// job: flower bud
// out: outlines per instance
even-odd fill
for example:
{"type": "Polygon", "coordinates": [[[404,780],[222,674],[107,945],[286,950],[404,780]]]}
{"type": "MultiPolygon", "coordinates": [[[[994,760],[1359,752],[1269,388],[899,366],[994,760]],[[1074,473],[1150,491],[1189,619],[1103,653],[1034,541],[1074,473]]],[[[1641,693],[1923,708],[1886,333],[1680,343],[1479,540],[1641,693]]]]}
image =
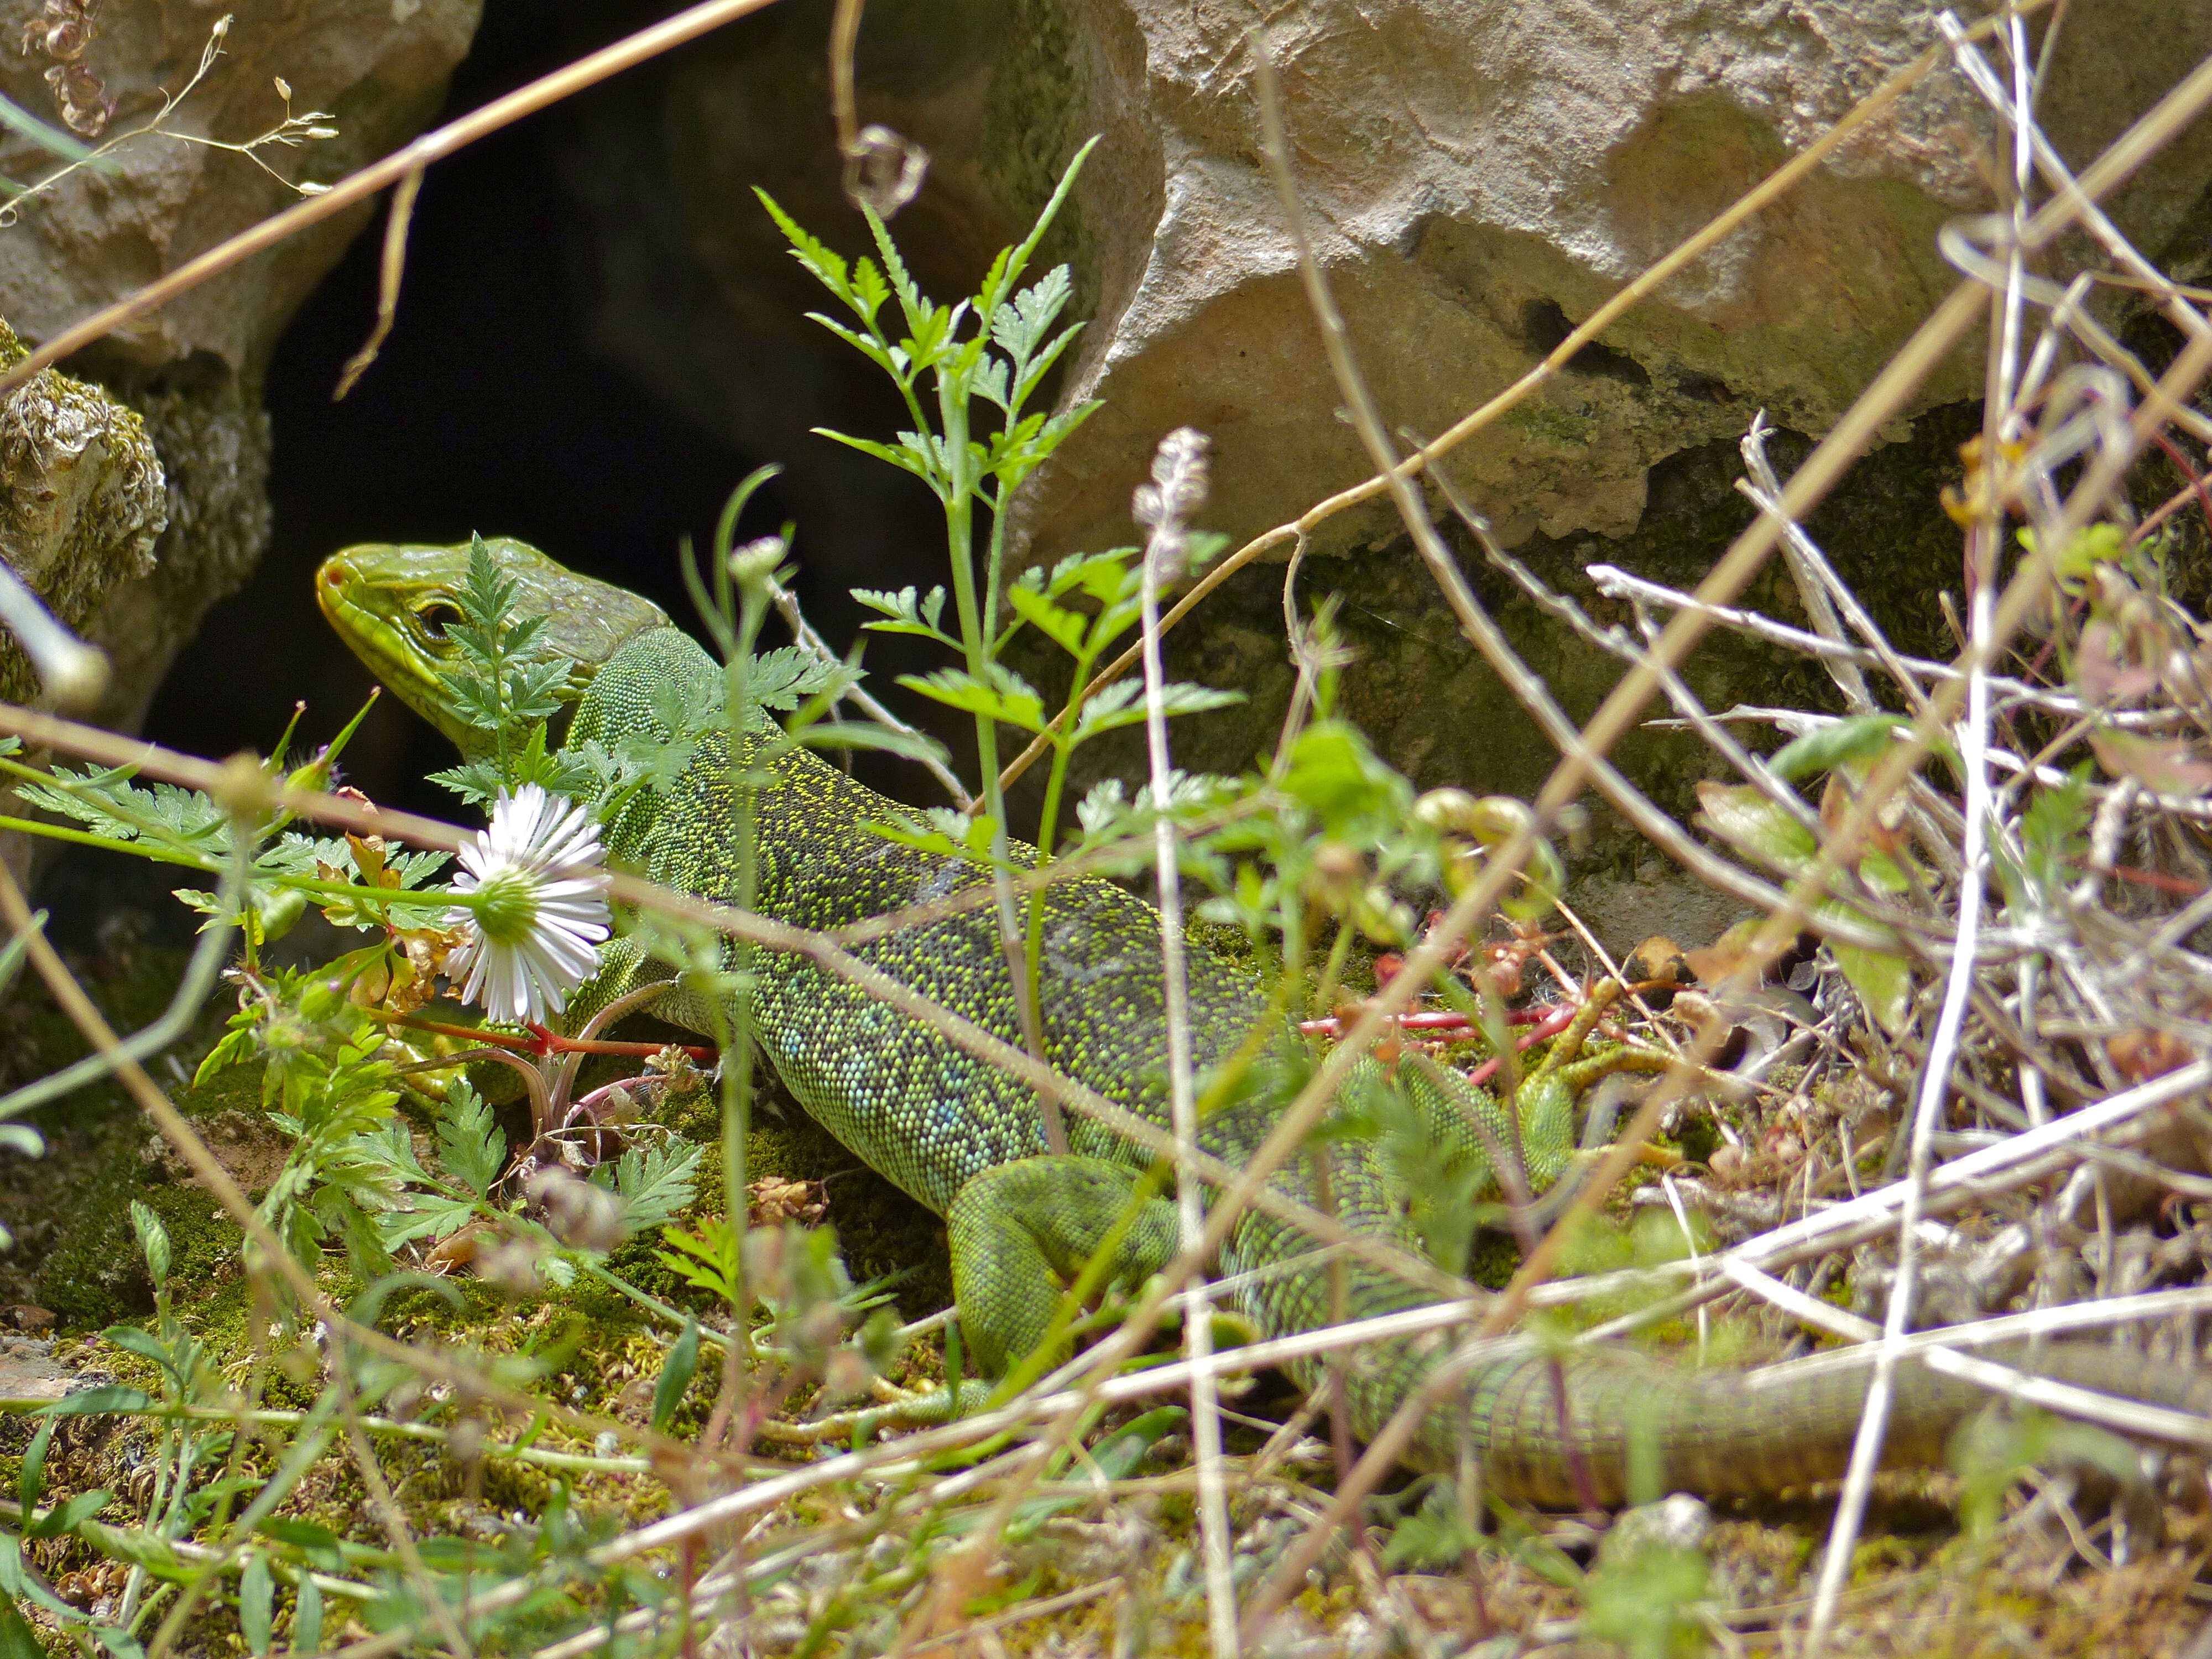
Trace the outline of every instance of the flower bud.
{"type": "Polygon", "coordinates": [[[1357,848],[1342,842],[1327,841],[1316,848],[1304,884],[1306,897],[1317,907],[1331,915],[1343,915],[1356,904],[1365,884],[1368,872],[1366,857],[1357,848]]]}

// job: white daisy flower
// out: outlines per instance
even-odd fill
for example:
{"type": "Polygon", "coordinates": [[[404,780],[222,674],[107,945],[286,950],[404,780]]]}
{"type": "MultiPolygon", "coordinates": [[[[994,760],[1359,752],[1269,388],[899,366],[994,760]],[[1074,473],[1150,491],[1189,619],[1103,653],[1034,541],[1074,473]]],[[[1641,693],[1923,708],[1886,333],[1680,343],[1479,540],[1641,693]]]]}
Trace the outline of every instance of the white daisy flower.
{"type": "Polygon", "coordinates": [[[563,1010],[567,995],[598,969],[597,945],[610,935],[609,884],[599,830],[586,810],[532,782],[495,799],[489,825],[460,850],[455,890],[478,896],[479,904],[450,910],[447,924],[465,934],[465,944],[447,960],[447,975],[463,982],[462,1000],[482,1005],[493,1021],[537,1024],[563,1010]]]}

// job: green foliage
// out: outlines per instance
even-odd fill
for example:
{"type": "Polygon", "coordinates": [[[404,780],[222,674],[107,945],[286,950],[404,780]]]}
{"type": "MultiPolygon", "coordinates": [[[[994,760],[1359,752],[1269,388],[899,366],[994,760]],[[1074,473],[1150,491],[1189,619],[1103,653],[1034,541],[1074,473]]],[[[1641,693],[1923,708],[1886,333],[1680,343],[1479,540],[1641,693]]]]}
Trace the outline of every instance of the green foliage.
{"type": "Polygon", "coordinates": [[[1583,1630],[1596,1641],[1614,1644],[1635,1659],[1667,1659],[1669,1655],[1697,1653],[1705,1649],[1704,1622],[1698,1616],[1709,1601],[1711,1589],[1711,1563],[1704,1551],[1646,1539],[1620,1547],[1610,1535],[1596,1566],[1585,1579],[1583,1630]]]}
{"type": "Polygon", "coordinates": [[[1969,1532],[1986,1537],[2000,1522],[2004,1498],[2026,1472],[2075,1466],[2096,1470],[2123,1488],[2139,1483],[2143,1477],[2135,1449],[2123,1437],[2090,1424],[2057,1417],[2030,1406],[2009,1412],[1995,1407],[1963,1421],[1947,1448],[1948,1461],[1965,1485],[1960,1510],[1969,1532]]]}
{"type": "Polygon", "coordinates": [[[666,1432],[697,1369],[701,1333],[696,1319],[687,1319],[682,1334],[672,1345],[656,1383],[649,1421],[656,1432],[666,1432]]]}
{"type": "Polygon", "coordinates": [[[2000,841],[1994,849],[1996,871],[2010,910],[2023,916],[2056,908],[2088,851],[2088,832],[2095,805],[2091,791],[2093,765],[2086,760],[2072,769],[2063,784],[2036,787],[2021,816],[2017,854],[2000,841]]]}
{"type": "MultiPolygon", "coordinates": [[[[857,599],[882,616],[870,629],[929,638],[961,654],[961,665],[902,682],[921,695],[970,715],[975,723],[983,817],[989,824],[988,863],[997,874],[1000,930],[1010,951],[1018,950],[1016,911],[1005,873],[1010,866],[997,743],[1000,723],[1033,733],[1046,726],[1042,696],[1000,662],[1006,507],[1018,487],[1096,409],[1081,403],[1054,415],[1028,410],[1052,368],[1079,335],[1082,325],[1059,325],[1073,289],[1067,268],[1057,266],[1025,289],[1019,284],[1092,146],[1087,144],[1071,162],[1026,240],[999,252],[975,296],[948,306],[929,299],[912,278],[885,225],[864,208],[877,258],[848,262],[793,221],[764,191],[760,200],[791,245],[793,258],[841,304],[849,319],[811,313],[811,317],[879,367],[896,386],[912,425],[890,443],[827,430],[823,434],[911,473],[931,489],[944,511],[956,621],[952,632],[942,626],[945,592],[854,590],[857,599]],[[979,582],[975,519],[978,510],[988,518],[979,582]]],[[[1058,796],[1054,792],[1042,841],[1048,859],[1058,796]]],[[[1046,597],[1036,584],[1016,606],[1018,627],[1023,607],[1046,597]]]]}
{"type": "Polygon", "coordinates": [[[1893,715],[1878,714],[1845,718],[1818,727],[1792,740],[1767,759],[1767,768],[1778,779],[1792,783],[1850,763],[1863,763],[1878,758],[1900,734],[1910,733],[1910,724],[1893,715]]]}
{"type": "Polygon", "coordinates": [[[248,1649],[258,1658],[270,1652],[273,1620],[274,1588],[266,1553],[258,1549],[250,1552],[241,1577],[238,1594],[241,1634],[248,1649]]]}
{"type": "MultiPolygon", "coordinates": [[[[1027,240],[999,253],[975,297],[950,306],[930,301],[910,276],[884,224],[871,210],[863,209],[882,265],[866,257],[850,264],[795,222],[764,191],[756,193],[792,247],[793,255],[851,315],[852,322],[817,312],[809,317],[874,362],[897,386],[915,424],[890,444],[826,430],[823,434],[909,471],[929,486],[951,513],[978,502],[994,511],[1097,407],[1085,403],[1056,416],[1024,412],[1048,373],[1080,331],[1081,324],[1055,328],[1073,290],[1066,267],[1055,267],[1027,289],[1016,287],[1090,151],[1088,144],[1072,163],[1027,240]],[[1000,411],[997,430],[971,437],[970,404],[981,402],[1000,411]],[[938,422],[932,422],[921,399],[925,389],[936,392],[938,422]],[[898,321],[887,328],[882,315],[895,298],[898,321]]],[[[956,565],[964,568],[973,550],[963,544],[953,549],[956,565]]]]}
{"type": "Polygon", "coordinates": [[[395,1123],[370,1139],[362,1153],[375,1162],[398,1196],[374,1216],[379,1241],[387,1252],[421,1238],[447,1238],[474,1219],[501,1214],[503,1206],[494,1204],[492,1188],[507,1164],[507,1141],[484,1101],[464,1078],[449,1082],[435,1126],[440,1168],[426,1169],[418,1160],[404,1126],[395,1123]]]}
{"type": "MultiPolygon", "coordinates": [[[[1200,914],[1237,927],[1263,947],[1279,937],[1287,960],[1299,963],[1322,927],[1338,921],[1342,940],[1360,933],[1386,949],[1402,949],[1412,942],[1418,918],[1396,891],[1433,884],[1443,878],[1443,838],[1413,812],[1412,784],[1378,757],[1364,734],[1347,721],[1325,716],[1306,724],[1279,757],[1264,798],[1267,810],[1244,814],[1195,840],[1187,864],[1216,891],[1200,914]],[[1341,881],[1329,865],[1352,848],[1357,869],[1341,881]]],[[[1205,811],[1203,790],[1193,790],[1191,805],[1205,811]]]]}
{"type": "Polygon", "coordinates": [[[18,790],[31,804],[83,823],[118,842],[134,842],[151,855],[168,854],[168,860],[212,869],[230,852],[233,842],[229,816],[205,793],[160,781],[143,787],[132,782],[135,768],[75,769],[55,768],[52,783],[26,781],[18,790]]]}
{"type": "MultiPolygon", "coordinates": [[[[1819,857],[1820,845],[1813,830],[1754,785],[1728,786],[1708,781],[1698,784],[1699,825],[1747,859],[1793,878],[1808,874],[1819,857]]],[[[1832,946],[1838,967],[1871,1017],[1893,1036],[1900,1032],[1911,1015],[1912,984],[1910,966],[1902,954],[1838,942],[1832,946]]],[[[1907,892],[1913,884],[1897,860],[1875,850],[1862,856],[1856,872],[1867,889],[1888,896],[1907,892]]],[[[1814,915],[1879,926],[1861,908],[1836,897],[1814,905],[1814,915]]],[[[1835,891],[1849,890],[1839,877],[1835,891]]]]}
{"type": "MultiPolygon", "coordinates": [[[[190,1416],[223,1400],[226,1391],[214,1357],[178,1316],[169,1287],[173,1255],[165,1228],[151,1210],[134,1203],[131,1215],[156,1294],[154,1329],[118,1325],[102,1333],[106,1342],[155,1368],[161,1391],[159,1401],[139,1389],[112,1384],[83,1390],[39,1408],[40,1423],[21,1462],[15,1494],[21,1515],[21,1537],[0,1530],[0,1592],[44,1611],[82,1644],[86,1640],[118,1659],[137,1659],[151,1603],[143,1599],[144,1580],[135,1573],[120,1601],[103,1603],[92,1615],[59,1599],[25,1568],[21,1544],[26,1540],[72,1538],[92,1551],[173,1579],[191,1577],[173,1546],[206,1528],[222,1527],[234,1502],[264,1483],[238,1471],[233,1429],[216,1413],[190,1416]],[[143,1510],[143,1522],[127,1532],[97,1519],[116,1500],[107,1490],[83,1492],[42,1509],[48,1459],[57,1426],[63,1419],[146,1413],[158,1404],[164,1414],[150,1422],[134,1463],[131,1503],[143,1510]]],[[[250,1565],[240,1589],[249,1638],[255,1632],[259,1586],[250,1565]]],[[[0,1653],[7,1650],[8,1636],[0,1630],[0,1653]]]]}
{"type": "MultiPolygon", "coordinates": [[[[677,1141],[627,1149],[613,1168],[611,1186],[622,1203],[622,1228],[625,1237],[660,1228],[690,1204],[696,1194],[696,1171],[704,1149],[686,1142],[677,1141]]],[[[594,1179],[605,1185],[606,1164],[594,1171],[594,1179]]]]}
{"type": "Polygon", "coordinates": [[[853,598],[867,608],[880,612],[887,620],[862,624],[868,630],[889,634],[903,634],[931,639],[954,650],[961,649],[961,642],[942,629],[940,620],[946,595],[944,587],[933,587],[926,597],[918,597],[917,589],[910,586],[896,592],[859,588],[850,590],[853,598]]]}
{"type": "Polygon", "coordinates": [[[333,1237],[343,1243],[356,1274],[366,1281],[390,1269],[388,1246],[380,1237],[375,1219],[399,1205],[402,1182],[387,1147],[393,1135],[404,1145],[405,1132],[392,1122],[399,1092],[395,1064],[384,1054],[385,1034],[349,997],[346,982],[325,973],[277,973],[263,981],[261,995],[248,999],[194,1079],[202,1085],[222,1068],[257,1055],[265,1058],[262,1098],[272,1121],[295,1139],[288,1159],[258,1206],[258,1214],[297,1259],[312,1267],[333,1237]]]}
{"type": "Polygon", "coordinates": [[[656,1260],[686,1283],[722,1301],[734,1304],[740,1301],[743,1279],[742,1238],[738,1229],[724,1217],[703,1218],[696,1232],[672,1225],[665,1228],[663,1237],[671,1249],[658,1253],[656,1260]]]}
{"type": "Polygon", "coordinates": [[[548,617],[539,615],[514,617],[520,584],[493,559],[481,536],[473,535],[467,574],[454,598],[462,616],[446,630],[455,653],[445,672],[447,706],[459,720],[485,737],[485,754],[430,777],[473,805],[532,781],[572,798],[579,791],[575,764],[547,751],[546,723],[556,712],[574,664],[550,650],[540,636],[548,617]]]}
{"type": "MultiPolygon", "coordinates": [[[[374,851],[372,868],[362,867],[362,842],[310,836],[288,829],[289,813],[242,826],[223,805],[204,793],[161,782],[139,785],[133,768],[35,770],[0,751],[0,769],[30,805],[82,826],[79,830],[23,822],[20,828],[233,878],[238,890],[231,897],[197,888],[175,889],[175,897],[205,916],[240,927],[252,963],[261,945],[283,937],[312,902],[322,900],[330,920],[343,927],[377,927],[399,911],[445,908],[448,896],[419,890],[448,862],[444,854],[374,851]]],[[[367,713],[367,705],[328,746],[287,773],[284,755],[290,733],[261,769],[264,778],[299,787],[325,787],[339,757],[367,713]]]]}
{"type": "Polygon", "coordinates": [[[1480,1547],[1486,1542],[1480,1526],[1466,1514],[1455,1482],[1434,1478],[1424,1484],[1419,1505],[1395,1523],[1382,1552],[1383,1566],[1391,1571],[1449,1571],[1459,1566],[1468,1551],[1480,1547]]]}
{"type": "MultiPolygon", "coordinates": [[[[286,1162],[259,1206],[260,1217],[311,1272],[331,1242],[343,1244],[356,1276],[365,1283],[391,1271],[392,1250],[422,1239],[447,1237],[471,1222],[487,1222],[501,1236],[526,1236],[549,1261],[597,1261],[601,1252],[562,1245],[524,1215],[525,1194],[499,1184],[508,1162],[508,1145],[489,1106],[465,1079],[450,1082],[437,1110],[434,1160],[426,1165],[396,1114],[401,1081],[382,1027],[349,999],[346,976],[326,970],[266,975],[201,1067],[198,1083],[252,1058],[264,1059],[263,1099],[272,1121],[295,1139],[286,1162]]],[[[592,1171],[592,1179],[614,1194],[621,1236],[659,1228],[692,1200],[701,1147],[665,1134],[592,1171]]]]}
{"type": "MultiPolygon", "coordinates": [[[[2069,592],[2080,592],[2099,566],[2123,563],[2129,552],[2129,532],[2125,526],[2108,521],[2100,521],[2081,527],[2058,549],[2053,558],[2053,568],[2062,588],[2069,592]]],[[[2016,532],[2021,547],[2032,556],[2041,551],[2037,533],[2032,527],[2022,527],[2016,532]]]]}
{"type": "Polygon", "coordinates": [[[495,1124],[490,1109],[465,1078],[450,1083],[437,1127],[437,1142],[443,1167],[480,1200],[489,1198],[492,1185],[506,1165],[507,1138],[495,1124]]]}

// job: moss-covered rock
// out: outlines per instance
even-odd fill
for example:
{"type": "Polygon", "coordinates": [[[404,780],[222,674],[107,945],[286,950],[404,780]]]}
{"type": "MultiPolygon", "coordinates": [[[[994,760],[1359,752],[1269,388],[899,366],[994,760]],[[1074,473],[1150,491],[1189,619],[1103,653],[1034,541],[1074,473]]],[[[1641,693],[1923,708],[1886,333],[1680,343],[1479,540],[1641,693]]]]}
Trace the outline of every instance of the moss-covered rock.
{"type": "MultiPolygon", "coordinates": [[[[108,594],[124,580],[151,573],[155,540],[168,521],[163,471],[142,417],[100,389],[49,369],[0,405],[0,544],[16,573],[68,628],[81,632],[96,617],[108,594]]],[[[11,635],[0,634],[0,698],[26,702],[39,690],[39,678],[11,635]]],[[[0,368],[11,368],[28,354],[10,327],[0,321],[0,368]]]]}

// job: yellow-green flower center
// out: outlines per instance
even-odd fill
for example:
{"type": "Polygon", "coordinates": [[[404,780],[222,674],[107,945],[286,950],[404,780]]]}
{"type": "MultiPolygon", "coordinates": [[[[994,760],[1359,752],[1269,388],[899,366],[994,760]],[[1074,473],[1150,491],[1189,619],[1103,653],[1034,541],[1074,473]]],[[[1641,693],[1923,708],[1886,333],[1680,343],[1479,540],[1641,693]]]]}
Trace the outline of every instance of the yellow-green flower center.
{"type": "Polygon", "coordinates": [[[533,875],[512,868],[500,872],[483,882],[471,898],[480,933],[491,945],[514,949],[528,942],[538,918],[538,885],[533,875]]]}

